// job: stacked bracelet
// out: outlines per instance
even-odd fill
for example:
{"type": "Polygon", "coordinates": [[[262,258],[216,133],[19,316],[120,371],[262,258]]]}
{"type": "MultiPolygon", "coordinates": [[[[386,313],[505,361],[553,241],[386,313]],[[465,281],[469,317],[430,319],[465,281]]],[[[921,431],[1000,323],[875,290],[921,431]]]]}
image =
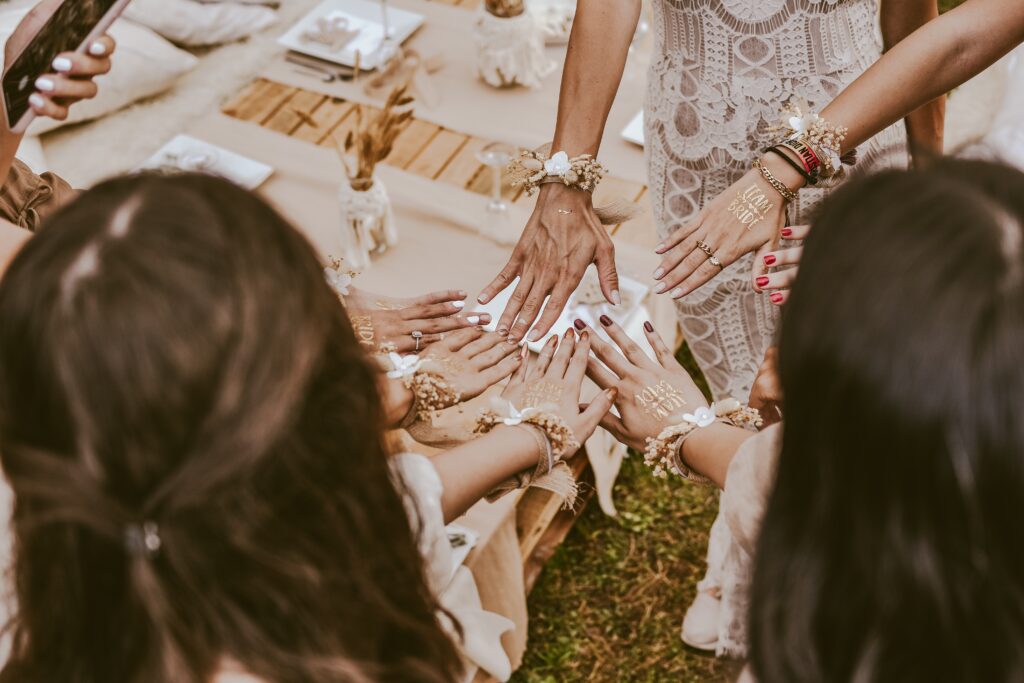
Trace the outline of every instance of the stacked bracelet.
{"type": "Polygon", "coordinates": [[[759,412],[733,399],[727,399],[713,404],[707,408],[699,408],[692,414],[683,414],[681,422],[666,428],[655,438],[648,438],[644,456],[645,463],[651,467],[655,476],[665,478],[670,472],[684,478],[691,479],[702,483],[707,481],[703,476],[693,473],[682,459],[682,448],[685,441],[695,430],[717,423],[724,423],[739,427],[760,427],[762,422],[759,412]]]}
{"type": "Polygon", "coordinates": [[[490,409],[482,411],[478,418],[474,433],[485,435],[499,425],[528,428],[538,439],[538,445],[542,442],[544,447],[540,450],[537,466],[519,473],[511,479],[501,484],[488,494],[488,500],[493,501],[514,490],[530,487],[536,487],[551,491],[562,498],[563,506],[567,509],[574,507],[578,491],[576,481],[564,459],[569,457],[579,450],[580,445],[570,427],[554,411],[554,406],[543,406],[529,407],[521,411],[507,401],[495,398],[490,409]]]}
{"type": "Polygon", "coordinates": [[[606,170],[591,154],[585,154],[570,158],[566,152],[561,151],[549,156],[544,152],[537,150],[523,150],[519,156],[510,162],[508,169],[513,178],[513,186],[523,186],[528,195],[534,194],[540,185],[548,183],[559,183],[568,187],[592,193],[604,176],[606,170]]]}
{"type": "Polygon", "coordinates": [[[783,160],[792,167],[795,171],[799,173],[809,185],[813,185],[817,183],[817,178],[812,175],[802,164],[798,163],[780,149],[783,145],[775,145],[764,150],[766,154],[773,154],[783,160]]]}
{"type": "Polygon", "coordinates": [[[820,181],[826,181],[828,185],[832,185],[844,175],[843,164],[852,165],[856,162],[855,154],[842,155],[841,150],[848,131],[846,127],[834,125],[807,108],[806,103],[791,100],[784,105],[782,112],[783,124],[780,128],[787,132],[786,139],[777,145],[794,153],[804,165],[806,174],[820,181]]]}
{"type": "Polygon", "coordinates": [[[793,202],[797,197],[797,194],[776,178],[772,172],[763,164],[760,159],[755,159],[752,166],[757,169],[765,180],[782,196],[785,201],[793,202]]]}

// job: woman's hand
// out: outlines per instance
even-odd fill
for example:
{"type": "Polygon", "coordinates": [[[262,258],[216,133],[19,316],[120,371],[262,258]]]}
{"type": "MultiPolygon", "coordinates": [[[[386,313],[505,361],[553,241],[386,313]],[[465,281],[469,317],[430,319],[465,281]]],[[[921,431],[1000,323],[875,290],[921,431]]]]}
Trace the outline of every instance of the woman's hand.
{"type": "Polygon", "coordinates": [[[463,401],[474,398],[511,375],[522,363],[522,356],[517,345],[508,342],[504,336],[473,328],[456,331],[446,336],[444,340],[434,344],[421,356],[421,360],[435,373],[441,376],[460,396],[463,401]]]}
{"type": "MultiPolygon", "coordinates": [[[[802,256],[802,245],[771,251],[766,251],[755,261],[753,271],[753,284],[756,292],[771,290],[770,300],[773,304],[781,306],[788,298],[790,290],[798,272],[797,266],[802,256]],[[786,269],[781,266],[792,266],[786,269]],[[770,273],[770,269],[778,269],[770,273]]],[[[810,225],[783,227],[780,232],[780,238],[800,242],[806,238],[810,230],[810,225]]]]}
{"type": "Polygon", "coordinates": [[[556,321],[591,263],[596,263],[602,291],[609,302],[616,305],[620,302],[619,289],[612,240],[594,212],[591,193],[555,184],[543,186],[535,209],[509,261],[499,274],[481,293],[478,299],[484,305],[519,277],[519,281],[497,325],[497,331],[515,342],[522,340],[537,319],[537,324],[529,335],[528,341],[539,340],[556,321]]]}
{"type": "MultiPolygon", "coordinates": [[[[29,103],[36,115],[65,121],[72,105],[82,100],[96,97],[97,87],[93,79],[109,72],[111,67],[111,56],[115,49],[115,41],[110,37],[105,35],[88,46],[84,55],[68,52],[60,54],[52,64],[53,72],[41,75],[35,82],[36,92],[30,96],[29,103]]],[[[11,35],[5,50],[5,63],[8,68],[45,24],[63,0],[44,0],[28,13],[11,35]]]]}
{"type": "Polygon", "coordinates": [[[491,319],[489,314],[464,311],[465,292],[454,290],[440,291],[409,299],[397,299],[380,296],[350,287],[350,293],[345,296],[345,303],[358,340],[369,352],[374,353],[391,345],[396,352],[404,354],[421,352],[431,345],[444,339],[448,333],[489,323],[491,319]],[[418,345],[414,332],[421,333],[418,345]]]}
{"type": "Polygon", "coordinates": [[[617,392],[614,388],[601,392],[587,407],[579,404],[583,380],[586,374],[592,336],[584,331],[577,342],[574,332],[570,328],[560,342],[557,336],[551,337],[538,356],[532,363],[522,363],[502,393],[502,397],[519,410],[549,405],[567,424],[580,444],[588,440],[609,410],[617,392]]]}
{"type": "Polygon", "coordinates": [[[782,404],[783,400],[781,384],[778,374],[778,347],[770,347],[766,353],[764,360],[753,383],[749,399],[749,406],[758,410],[764,422],[765,427],[780,421],[782,417],[782,404]]]}
{"type": "MultiPolygon", "coordinates": [[[[785,223],[785,203],[782,197],[761,175],[757,169],[751,169],[739,180],[705,206],[694,220],[678,229],[655,250],[665,256],[654,274],[654,279],[661,281],[655,288],[656,293],[669,293],[674,300],[685,296],[709,281],[745,254],[756,251],[774,240],[785,223]],[[709,255],[697,244],[702,242],[720,263],[721,267],[714,265],[709,255]]],[[[766,158],[761,161],[779,180],[791,188],[799,187],[799,179],[793,180],[793,168],[783,167],[785,162],[766,158]]]]}
{"type": "MultiPolygon", "coordinates": [[[[647,438],[655,438],[667,427],[681,421],[681,415],[709,405],[700,390],[679,363],[650,323],[645,323],[645,334],[657,357],[653,360],[629,337],[621,327],[606,316],[602,316],[601,323],[615,344],[609,344],[596,335],[592,336],[592,346],[597,358],[590,357],[586,374],[599,386],[605,389],[616,388],[618,399],[615,403],[619,416],[610,413],[600,422],[615,438],[636,450],[644,451],[647,438]]],[[[585,323],[576,321],[577,328],[585,323]]]]}

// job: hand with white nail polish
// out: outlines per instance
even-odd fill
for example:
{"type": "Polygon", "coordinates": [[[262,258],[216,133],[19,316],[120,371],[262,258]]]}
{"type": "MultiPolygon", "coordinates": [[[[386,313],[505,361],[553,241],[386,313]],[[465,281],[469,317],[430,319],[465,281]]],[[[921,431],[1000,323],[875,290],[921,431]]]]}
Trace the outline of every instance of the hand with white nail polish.
{"type": "Polygon", "coordinates": [[[465,312],[466,291],[448,290],[436,292],[413,298],[401,298],[387,297],[350,287],[344,301],[348,313],[358,330],[360,320],[369,319],[369,325],[364,325],[363,336],[373,334],[373,346],[393,345],[399,353],[410,353],[424,349],[441,340],[448,333],[489,323],[491,318],[487,313],[465,312]],[[423,333],[418,343],[412,335],[413,331],[423,333]]]}

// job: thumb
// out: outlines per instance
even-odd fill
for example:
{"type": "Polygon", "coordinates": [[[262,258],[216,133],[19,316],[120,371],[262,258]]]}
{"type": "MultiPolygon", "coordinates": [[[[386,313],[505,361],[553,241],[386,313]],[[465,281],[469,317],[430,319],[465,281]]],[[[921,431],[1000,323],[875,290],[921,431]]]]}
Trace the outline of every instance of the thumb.
{"type": "Polygon", "coordinates": [[[588,407],[580,414],[576,436],[581,443],[589,439],[600,423],[602,418],[609,412],[617,396],[618,388],[612,387],[595,396],[588,407]]]}
{"type": "Polygon", "coordinates": [[[606,299],[614,305],[619,305],[621,301],[618,277],[615,262],[615,250],[609,239],[607,244],[598,247],[595,258],[595,262],[602,291],[606,299]]]}

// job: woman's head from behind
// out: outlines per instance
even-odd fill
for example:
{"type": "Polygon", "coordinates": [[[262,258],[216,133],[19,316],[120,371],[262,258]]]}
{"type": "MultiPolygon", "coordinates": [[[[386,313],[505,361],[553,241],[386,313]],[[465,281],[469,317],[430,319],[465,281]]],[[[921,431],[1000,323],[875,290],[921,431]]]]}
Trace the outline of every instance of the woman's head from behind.
{"type": "Polygon", "coordinates": [[[752,661],[761,681],[1018,680],[1024,675],[1024,548],[1018,529],[1024,514],[1024,321],[1024,175],[1008,168],[977,162],[944,162],[927,171],[887,172],[851,182],[826,201],[806,244],[799,276],[784,314],[779,366],[786,400],[784,441],[775,488],[764,520],[753,590],[752,661]]]}
{"type": "Polygon", "coordinates": [[[55,216],[15,259],[0,285],[0,458],[15,493],[15,547],[18,614],[14,622],[14,651],[0,681],[204,681],[228,658],[268,681],[446,680],[458,666],[453,647],[440,633],[412,533],[388,468],[374,371],[360,350],[344,312],[325,282],[310,245],[263,201],[221,180],[185,175],[172,177],[142,176],[108,182],[87,193],[55,216]]]}

